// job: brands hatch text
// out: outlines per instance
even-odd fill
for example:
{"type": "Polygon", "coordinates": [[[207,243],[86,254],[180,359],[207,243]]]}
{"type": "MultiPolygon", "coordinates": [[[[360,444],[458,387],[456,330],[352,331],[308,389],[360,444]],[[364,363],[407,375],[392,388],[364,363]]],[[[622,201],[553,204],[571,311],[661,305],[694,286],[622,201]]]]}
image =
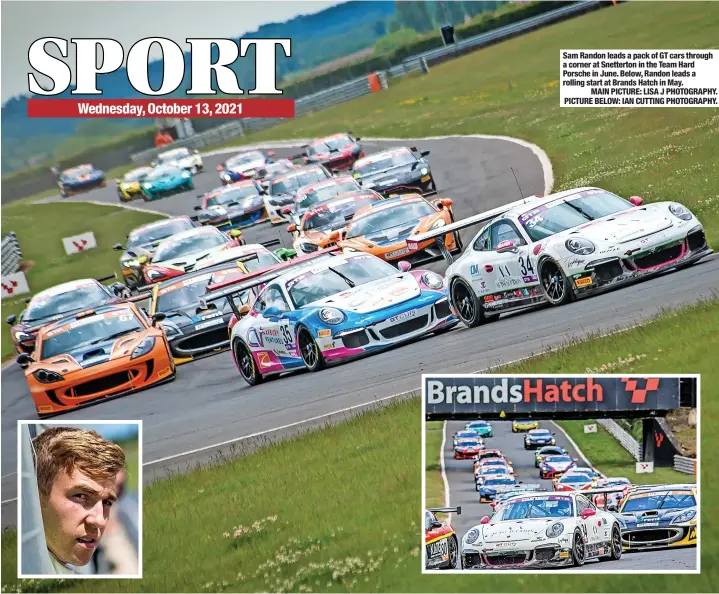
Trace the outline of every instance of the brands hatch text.
{"type": "Polygon", "coordinates": [[[525,378],[521,384],[512,383],[506,378],[502,378],[495,386],[481,385],[448,385],[441,380],[428,380],[426,384],[426,400],[428,404],[451,404],[455,402],[459,404],[513,404],[524,402],[602,402],[604,398],[604,391],[602,386],[591,378],[587,378],[586,382],[573,383],[566,380],[557,385],[548,383],[544,383],[542,379],[535,379],[525,378]]]}

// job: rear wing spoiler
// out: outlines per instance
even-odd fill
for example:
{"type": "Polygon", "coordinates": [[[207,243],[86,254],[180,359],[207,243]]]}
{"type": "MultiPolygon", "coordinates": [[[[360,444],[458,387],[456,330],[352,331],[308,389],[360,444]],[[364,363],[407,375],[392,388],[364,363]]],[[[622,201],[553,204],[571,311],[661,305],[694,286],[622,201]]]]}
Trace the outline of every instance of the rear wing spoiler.
{"type": "Polygon", "coordinates": [[[94,279],[100,283],[112,280],[117,280],[117,273],[112,273],[114,274],[106,276],[104,277],[94,279]]]}
{"type": "Polygon", "coordinates": [[[519,200],[451,223],[434,230],[427,231],[419,234],[409,236],[406,241],[410,251],[417,250],[420,243],[424,242],[431,239],[435,239],[436,246],[449,265],[453,262],[453,257],[445,245],[444,238],[448,234],[476,225],[486,223],[504,214],[515,207],[530,204],[540,196],[535,196],[530,197],[519,200]]]}
{"type": "Polygon", "coordinates": [[[457,515],[461,515],[461,505],[456,507],[429,508],[428,511],[434,513],[456,513],[457,515]]]}

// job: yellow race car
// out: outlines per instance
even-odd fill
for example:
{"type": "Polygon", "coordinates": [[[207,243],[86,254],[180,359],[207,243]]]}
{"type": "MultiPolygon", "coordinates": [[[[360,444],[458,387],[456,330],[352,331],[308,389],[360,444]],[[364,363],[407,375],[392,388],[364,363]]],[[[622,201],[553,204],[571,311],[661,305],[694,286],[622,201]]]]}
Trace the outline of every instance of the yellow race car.
{"type": "Polygon", "coordinates": [[[141,183],[149,173],[154,169],[150,167],[140,167],[127,172],[122,179],[116,178],[117,190],[118,197],[121,202],[128,202],[138,198],[142,198],[143,194],[141,190],[141,183]]]}
{"type": "Polygon", "coordinates": [[[539,425],[538,421],[534,420],[512,420],[512,433],[525,432],[534,429],[538,429],[539,425]]]}

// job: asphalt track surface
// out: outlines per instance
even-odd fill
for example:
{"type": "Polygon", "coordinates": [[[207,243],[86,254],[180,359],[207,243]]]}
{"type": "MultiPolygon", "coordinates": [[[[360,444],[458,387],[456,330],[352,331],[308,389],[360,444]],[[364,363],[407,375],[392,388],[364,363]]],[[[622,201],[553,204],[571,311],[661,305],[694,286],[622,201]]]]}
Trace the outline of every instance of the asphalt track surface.
{"type": "MultiPolygon", "coordinates": [[[[244,383],[227,351],[180,366],[175,382],[54,418],[60,420],[142,419],[143,423],[144,477],[146,482],[172,471],[181,471],[212,459],[219,453],[225,455],[293,433],[339,420],[381,400],[419,388],[423,372],[469,373],[525,357],[592,331],[609,331],[638,322],[656,313],[660,306],[679,305],[709,296],[719,284],[719,262],[712,258],[686,270],[559,308],[544,308],[506,317],[484,327],[469,329],[461,325],[446,334],[421,340],[390,351],[324,370],[317,374],[297,373],[251,388],[244,383]]],[[[545,193],[547,173],[532,149],[506,140],[479,138],[363,142],[368,153],[390,146],[415,145],[421,150],[432,150],[429,157],[439,190],[438,197],[452,197],[458,219],[528,196],[545,193]]],[[[16,523],[16,464],[17,420],[37,418],[21,368],[12,364],[2,371],[2,526],[16,523]]],[[[174,214],[193,214],[198,194],[220,185],[216,166],[228,156],[205,156],[205,171],[195,177],[195,191],[136,206],[174,214]]],[[[244,231],[248,242],[284,238],[285,245],[291,245],[290,236],[281,228],[266,223],[244,231]]],[[[112,182],[106,187],[73,199],[119,204],[112,182]]],[[[478,226],[461,232],[465,246],[478,230],[478,226]]],[[[274,148],[279,156],[294,154],[298,149],[274,148]]],[[[428,266],[442,273],[446,266],[443,261],[428,266]]],[[[62,200],[59,196],[45,201],[62,200]]]]}
{"type": "MultiPolygon", "coordinates": [[[[491,517],[492,509],[489,504],[479,502],[479,494],[475,487],[473,472],[473,460],[454,460],[452,436],[466,425],[464,421],[448,421],[445,427],[444,457],[446,478],[449,489],[451,507],[462,506],[461,514],[452,514],[451,522],[460,539],[486,515],[491,517]]],[[[697,547],[626,553],[618,561],[604,560],[591,560],[580,568],[547,569],[546,571],[593,571],[648,570],[656,569],[689,571],[697,569],[697,547]]],[[[525,484],[540,484],[542,488],[552,492],[552,481],[539,479],[539,470],[534,467],[534,450],[524,450],[524,433],[512,433],[510,421],[492,421],[493,437],[484,439],[485,448],[500,449],[512,464],[517,480],[525,484]]],[[[587,466],[583,458],[556,424],[540,420],[540,428],[545,428],[553,432],[558,446],[565,448],[580,466],[587,466]]]]}

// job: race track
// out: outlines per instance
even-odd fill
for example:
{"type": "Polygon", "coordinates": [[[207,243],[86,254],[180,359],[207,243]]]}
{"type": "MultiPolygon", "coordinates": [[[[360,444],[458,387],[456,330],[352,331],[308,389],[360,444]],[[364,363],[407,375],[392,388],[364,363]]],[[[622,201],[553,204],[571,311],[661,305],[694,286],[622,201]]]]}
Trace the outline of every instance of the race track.
{"type": "MultiPolygon", "coordinates": [[[[56,418],[64,420],[143,419],[145,479],[150,480],[170,470],[181,470],[231,447],[227,442],[255,435],[254,443],[343,417],[353,411],[338,412],[419,388],[421,372],[471,372],[526,356],[591,331],[611,331],[619,325],[631,325],[656,313],[660,306],[681,304],[708,296],[719,283],[719,262],[710,258],[695,267],[557,309],[543,308],[472,330],[462,326],[442,336],[428,338],[392,351],[325,370],[318,374],[298,373],[251,389],[244,383],[227,352],[180,366],[175,382],[56,418]]],[[[545,172],[533,150],[507,140],[466,138],[406,142],[431,151],[430,159],[441,197],[453,198],[458,219],[517,199],[521,196],[510,167],[515,171],[523,196],[545,193],[545,172]]],[[[13,364],[2,372],[3,389],[2,408],[2,525],[16,522],[16,420],[36,418],[21,369],[13,364]]],[[[192,214],[197,195],[220,184],[215,168],[224,157],[205,157],[205,172],[195,177],[197,191],[149,203],[139,202],[135,205],[174,214],[192,214]]],[[[264,225],[245,231],[248,242],[284,237],[286,246],[291,243],[284,228],[264,225]]],[[[85,195],[81,199],[118,204],[112,185],[85,195]]],[[[364,143],[368,152],[404,142],[364,143]]],[[[477,229],[470,227],[461,234],[466,245],[477,229]]],[[[295,149],[277,149],[278,156],[295,153],[295,149]]],[[[429,266],[442,272],[446,265],[442,262],[429,266]]]]}
{"type": "MultiPolygon", "coordinates": [[[[460,539],[486,515],[491,516],[492,510],[489,504],[479,502],[479,494],[476,490],[472,469],[473,460],[454,460],[452,438],[457,431],[464,429],[465,422],[450,421],[445,424],[446,437],[444,449],[445,469],[449,491],[449,502],[451,507],[461,506],[463,512],[459,515],[452,514],[451,521],[460,539]]],[[[688,571],[697,569],[697,548],[666,549],[647,552],[624,553],[619,561],[590,560],[581,568],[564,568],[550,571],[611,571],[631,569],[652,570],[660,569],[688,571]]],[[[534,465],[534,450],[524,450],[523,439],[524,433],[512,433],[510,421],[492,421],[493,437],[484,439],[485,448],[500,449],[513,466],[517,480],[525,484],[539,484],[548,491],[552,491],[552,480],[540,480],[538,470],[534,465]]],[[[540,421],[540,427],[554,432],[557,445],[568,450],[572,457],[578,459],[578,465],[585,466],[582,457],[572,445],[558,426],[551,422],[540,421]]]]}

